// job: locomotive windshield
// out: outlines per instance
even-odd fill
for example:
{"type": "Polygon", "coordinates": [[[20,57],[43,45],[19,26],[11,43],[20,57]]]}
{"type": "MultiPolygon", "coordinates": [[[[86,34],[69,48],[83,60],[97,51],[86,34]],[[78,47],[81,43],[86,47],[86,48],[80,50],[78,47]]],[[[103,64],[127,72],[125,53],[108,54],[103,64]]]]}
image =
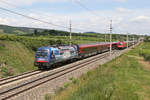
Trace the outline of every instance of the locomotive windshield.
{"type": "Polygon", "coordinates": [[[36,55],[38,56],[36,57],[48,57],[48,50],[40,50],[42,51],[37,51],[36,55]]]}
{"type": "Polygon", "coordinates": [[[120,42],[119,45],[122,45],[124,43],[120,42]]]}

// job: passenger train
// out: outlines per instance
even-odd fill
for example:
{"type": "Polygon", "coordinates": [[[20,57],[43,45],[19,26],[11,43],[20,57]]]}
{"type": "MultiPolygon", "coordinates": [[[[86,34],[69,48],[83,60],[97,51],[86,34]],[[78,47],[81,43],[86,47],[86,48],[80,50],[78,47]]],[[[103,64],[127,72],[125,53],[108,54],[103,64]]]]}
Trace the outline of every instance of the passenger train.
{"type": "MultiPolygon", "coordinates": [[[[102,43],[87,44],[83,44],[68,46],[64,45],[66,46],[52,46],[42,47],[38,48],[37,52],[36,53],[34,64],[36,66],[40,69],[50,68],[59,63],[63,63],[69,61],[73,61],[79,59],[80,59],[91,56],[105,52],[109,51],[110,48],[110,42],[100,42],[102,43]]],[[[123,49],[127,47],[127,42],[113,42],[111,43],[112,45],[112,49],[123,49]]],[[[129,41],[128,44],[128,46],[130,46],[134,44],[134,42],[133,41],[129,41]]]]}

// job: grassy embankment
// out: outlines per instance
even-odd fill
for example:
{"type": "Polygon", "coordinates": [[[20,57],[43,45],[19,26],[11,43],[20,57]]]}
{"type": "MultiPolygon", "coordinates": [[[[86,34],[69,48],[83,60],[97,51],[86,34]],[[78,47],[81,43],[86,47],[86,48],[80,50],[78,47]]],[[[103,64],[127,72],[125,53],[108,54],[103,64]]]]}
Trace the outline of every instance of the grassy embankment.
{"type": "Polygon", "coordinates": [[[150,98],[150,66],[149,62],[145,61],[143,57],[138,54],[142,51],[147,53],[150,49],[150,43],[142,43],[141,45],[130,51],[124,54],[110,62],[101,66],[94,71],[89,71],[89,72],[78,79],[73,79],[71,84],[67,83],[60,89],[56,91],[56,95],[52,96],[48,94],[45,97],[46,100],[96,100],[149,100],[150,98]]]}
{"type": "Polygon", "coordinates": [[[34,56],[34,52],[28,49],[22,44],[18,42],[8,41],[0,40],[0,77],[5,77],[14,75],[22,73],[28,71],[33,70],[36,68],[33,66],[34,56]]]}

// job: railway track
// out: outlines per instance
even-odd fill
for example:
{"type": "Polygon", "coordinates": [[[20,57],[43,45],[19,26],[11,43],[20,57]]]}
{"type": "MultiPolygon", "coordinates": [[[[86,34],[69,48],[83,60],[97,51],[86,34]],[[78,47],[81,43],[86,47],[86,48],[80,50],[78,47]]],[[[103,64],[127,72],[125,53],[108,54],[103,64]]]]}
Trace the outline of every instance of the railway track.
{"type": "MultiPolygon", "coordinates": [[[[70,64],[70,66],[68,67],[62,67],[58,70],[52,70],[50,71],[46,74],[36,77],[35,78],[31,80],[25,81],[17,85],[13,86],[10,87],[12,88],[7,88],[0,90],[0,100],[6,100],[12,97],[22,93],[28,90],[36,87],[47,82],[62,76],[66,74],[74,71],[83,67],[87,65],[95,62],[108,56],[109,54],[109,52],[105,53],[100,55],[98,55],[94,57],[88,58],[88,60],[82,61],[84,62],[74,64],[70,64]]],[[[6,82],[0,83],[4,85],[10,82],[11,83],[12,81],[7,82],[9,81],[6,82]]],[[[114,51],[112,52],[114,53],[118,51],[116,50],[114,51]]],[[[29,76],[25,74],[25,76],[23,77],[25,77],[29,76]]],[[[23,78],[21,75],[20,78],[22,77],[23,78]]],[[[29,73],[32,74],[34,73],[29,73]]],[[[16,79],[17,81],[17,78],[16,79]]],[[[14,80],[15,82],[15,79],[14,80]]]]}
{"type": "Polygon", "coordinates": [[[11,82],[12,82],[25,78],[30,77],[34,75],[36,75],[40,73],[42,73],[42,71],[36,70],[28,72],[18,75],[14,76],[13,76],[6,78],[0,79],[0,86],[7,84],[11,82]]]}

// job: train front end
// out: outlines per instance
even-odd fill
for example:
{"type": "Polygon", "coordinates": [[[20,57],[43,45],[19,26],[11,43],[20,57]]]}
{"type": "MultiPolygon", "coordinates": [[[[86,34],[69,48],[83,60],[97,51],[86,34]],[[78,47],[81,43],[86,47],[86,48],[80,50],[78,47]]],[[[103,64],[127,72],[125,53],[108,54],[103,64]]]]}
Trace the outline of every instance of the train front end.
{"type": "Polygon", "coordinates": [[[35,66],[39,67],[40,70],[42,67],[47,67],[51,64],[49,63],[50,59],[50,49],[45,47],[41,47],[40,49],[39,47],[36,53],[34,64],[35,66]]]}
{"type": "Polygon", "coordinates": [[[126,42],[118,42],[117,47],[119,49],[125,49],[127,46],[126,42]]]}

